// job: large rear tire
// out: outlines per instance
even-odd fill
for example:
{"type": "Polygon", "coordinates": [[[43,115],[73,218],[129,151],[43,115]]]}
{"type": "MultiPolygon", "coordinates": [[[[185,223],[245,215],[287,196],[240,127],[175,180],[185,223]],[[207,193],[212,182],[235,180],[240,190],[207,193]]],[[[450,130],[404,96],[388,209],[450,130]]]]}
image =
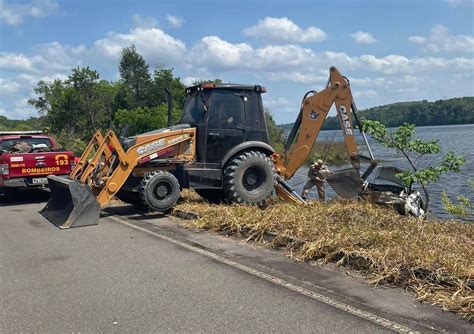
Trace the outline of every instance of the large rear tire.
{"type": "Polygon", "coordinates": [[[232,202],[262,205],[271,195],[274,188],[274,182],[273,163],[266,155],[258,151],[248,151],[240,154],[230,161],[224,171],[224,185],[223,189],[227,199],[232,202]]]}
{"type": "Polygon", "coordinates": [[[155,211],[166,212],[170,210],[175,204],[179,198],[180,194],[180,186],[178,181],[174,175],[168,172],[160,171],[155,171],[157,172],[150,173],[144,176],[140,184],[139,189],[140,197],[143,204],[150,209],[155,211]]]}
{"type": "Polygon", "coordinates": [[[224,191],[221,189],[195,189],[196,192],[204,199],[210,203],[216,204],[220,203],[224,201],[226,197],[224,191]]]}

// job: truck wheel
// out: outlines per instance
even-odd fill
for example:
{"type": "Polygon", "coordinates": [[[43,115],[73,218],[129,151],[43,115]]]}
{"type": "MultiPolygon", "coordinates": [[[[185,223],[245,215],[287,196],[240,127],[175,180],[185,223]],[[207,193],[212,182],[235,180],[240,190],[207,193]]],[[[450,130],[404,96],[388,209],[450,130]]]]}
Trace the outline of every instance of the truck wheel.
{"type": "Polygon", "coordinates": [[[172,208],[177,201],[180,195],[180,186],[178,181],[175,176],[168,172],[161,171],[157,171],[145,175],[140,183],[139,190],[140,197],[143,204],[150,209],[162,212],[166,212],[172,208]]]}
{"type": "Polygon", "coordinates": [[[215,204],[220,203],[225,200],[225,195],[222,189],[195,189],[196,192],[204,199],[210,203],[214,203],[215,204]]]}
{"type": "Polygon", "coordinates": [[[258,151],[249,151],[241,154],[232,159],[224,171],[224,192],[228,200],[232,202],[254,204],[263,204],[272,193],[274,185],[273,163],[266,155],[258,151]]]}

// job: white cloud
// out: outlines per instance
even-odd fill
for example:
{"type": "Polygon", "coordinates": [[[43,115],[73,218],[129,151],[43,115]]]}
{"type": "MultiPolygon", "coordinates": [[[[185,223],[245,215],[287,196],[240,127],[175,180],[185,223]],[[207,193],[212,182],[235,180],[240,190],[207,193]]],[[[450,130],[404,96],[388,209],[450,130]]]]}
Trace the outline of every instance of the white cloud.
{"type": "Polygon", "coordinates": [[[426,42],[426,38],[421,36],[410,36],[409,38],[408,36],[408,40],[413,43],[416,44],[424,44],[426,42]]]}
{"type": "Polygon", "coordinates": [[[1,88],[5,93],[3,109],[8,110],[9,117],[29,117],[37,114],[34,109],[23,102],[32,96],[34,88],[40,80],[49,82],[58,79],[65,79],[70,74],[71,68],[78,66],[90,66],[95,69],[100,69],[101,77],[105,73],[112,79],[116,80],[118,61],[122,48],[134,43],[139,51],[152,66],[161,65],[168,67],[183,63],[181,58],[186,49],[185,44],[179,40],[174,38],[157,28],[151,28],[137,27],[124,34],[110,32],[107,37],[97,40],[92,46],[88,47],[81,45],[76,46],[66,45],[56,42],[42,44],[34,46],[34,55],[29,55],[22,53],[0,52],[1,88]],[[6,91],[12,93],[7,95],[6,91]]]}
{"type": "Polygon", "coordinates": [[[7,71],[13,71],[17,70],[22,71],[30,71],[34,70],[32,60],[21,53],[0,52],[0,69],[7,71]]]}
{"type": "Polygon", "coordinates": [[[184,22],[184,19],[181,17],[176,16],[168,14],[167,15],[166,17],[168,22],[173,28],[177,28],[181,27],[184,22]]]}
{"type": "Polygon", "coordinates": [[[463,5],[472,5],[474,4],[474,0],[445,0],[443,1],[449,4],[454,7],[457,7],[463,5]]]}
{"type": "Polygon", "coordinates": [[[4,79],[0,78],[0,96],[1,96],[7,97],[12,94],[16,94],[21,88],[21,86],[19,83],[9,79],[4,79]]]}
{"type": "Polygon", "coordinates": [[[322,75],[315,73],[313,69],[308,72],[299,71],[285,72],[269,72],[265,74],[266,78],[272,81],[289,81],[299,83],[309,84],[316,85],[322,85],[328,80],[328,75],[322,75]]]}
{"type": "Polygon", "coordinates": [[[312,26],[305,29],[301,28],[292,21],[286,17],[280,18],[266,17],[255,25],[244,29],[244,34],[267,40],[288,43],[300,43],[319,42],[324,40],[327,38],[327,34],[319,28],[312,26]]]}
{"type": "MultiPolygon", "coordinates": [[[[208,77],[218,76],[224,73],[236,73],[278,83],[286,83],[290,82],[315,87],[323,87],[328,77],[327,69],[334,64],[349,77],[365,74],[367,78],[351,81],[356,85],[364,88],[364,92],[359,92],[358,96],[366,101],[386,101],[388,95],[393,99],[388,102],[395,102],[399,100],[406,100],[402,93],[401,87],[405,87],[410,94],[406,96],[415,99],[419,96],[425,99],[427,94],[419,83],[424,81],[427,86],[445,87],[448,91],[448,83],[441,85],[441,79],[453,77],[454,75],[470,71],[474,68],[474,59],[463,57],[448,58],[440,57],[409,57],[395,54],[379,57],[369,54],[354,56],[341,52],[325,51],[321,52],[295,45],[268,45],[255,49],[251,45],[244,43],[233,44],[216,36],[206,36],[190,50],[187,65],[188,72],[199,73],[208,77]],[[392,90],[397,90],[397,95],[390,95],[392,90]],[[417,73],[418,77],[414,78],[412,73],[417,73]]],[[[466,87],[464,95],[473,95],[471,84],[466,87]]]]}
{"type": "MultiPolygon", "coordinates": [[[[410,57],[400,54],[378,56],[370,54],[360,55],[331,51],[321,51],[295,44],[278,42],[257,47],[245,42],[232,43],[218,36],[205,36],[189,47],[175,37],[156,27],[145,27],[139,26],[124,33],[112,32],[88,46],[80,45],[75,46],[52,42],[35,46],[31,53],[0,52],[0,66],[1,74],[0,85],[1,95],[0,108],[11,117],[27,117],[36,115],[36,111],[24,102],[33,95],[33,89],[39,80],[51,81],[57,78],[65,79],[73,66],[89,66],[98,70],[103,78],[116,81],[118,62],[122,48],[134,44],[152,67],[159,65],[174,67],[175,73],[181,75],[186,85],[203,78],[225,78],[230,81],[259,82],[267,86],[274,96],[269,94],[265,95],[266,105],[277,115],[288,115],[296,111],[301,95],[293,93],[301,88],[301,94],[310,89],[320,90],[325,86],[330,66],[335,65],[350,79],[357,102],[362,107],[401,101],[440,98],[447,96],[474,95],[472,80],[473,56],[441,57],[428,56],[410,57]]],[[[424,48],[432,41],[431,37],[413,36],[424,48]]]]}
{"type": "Polygon", "coordinates": [[[136,14],[132,16],[132,20],[133,22],[135,27],[148,28],[154,28],[158,26],[158,23],[156,19],[152,17],[145,17],[138,14],[136,14]]]}
{"type": "Polygon", "coordinates": [[[58,4],[53,0],[35,0],[29,3],[12,3],[2,0],[0,0],[0,22],[4,22],[9,25],[14,26],[18,26],[23,23],[25,18],[30,17],[39,18],[48,16],[54,14],[58,9],[58,4]]]}
{"type": "Polygon", "coordinates": [[[21,53],[0,52],[0,69],[10,72],[34,73],[38,74],[45,73],[51,73],[69,71],[72,67],[82,65],[81,61],[87,53],[86,47],[82,45],[75,47],[61,44],[57,42],[52,42],[47,44],[41,44],[35,47],[35,56],[27,56],[21,53]]]}
{"type": "Polygon", "coordinates": [[[203,80],[207,80],[206,79],[202,77],[186,76],[188,77],[181,78],[181,82],[187,87],[193,85],[193,83],[203,80]]]}
{"type": "Polygon", "coordinates": [[[290,101],[287,97],[274,97],[271,92],[264,96],[263,103],[264,107],[268,109],[273,116],[275,116],[273,111],[277,110],[281,113],[294,114],[298,109],[299,105],[298,100],[300,97],[299,95],[294,101],[290,101]]]}
{"type": "Polygon", "coordinates": [[[307,49],[296,45],[268,45],[264,47],[255,49],[248,44],[244,43],[233,44],[222,39],[217,36],[206,36],[191,49],[191,55],[188,62],[189,67],[199,67],[210,70],[264,70],[271,70],[275,71],[297,67],[307,64],[314,58],[314,53],[311,49],[307,49]]]}
{"type": "Polygon", "coordinates": [[[216,36],[206,36],[196,45],[191,49],[191,57],[188,58],[192,65],[197,65],[205,67],[209,67],[223,69],[227,69],[245,65],[242,62],[247,56],[253,50],[251,46],[245,43],[233,44],[224,40],[223,40],[216,36]]]}
{"type": "Polygon", "coordinates": [[[168,65],[177,61],[183,56],[186,49],[185,45],[182,41],[167,34],[162,30],[157,28],[146,28],[138,27],[129,31],[129,33],[117,33],[113,32],[109,33],[107,37],[103,39],[97,40],[94,44],[95,51],[102,55],[113,59],[118,60],[122,49],[134,43],[139,53],[143,55],[154,67],[159,64],[164,65],[168,65]]]}
{"type": "Polygon", "coordinates": [[[413,43],[421,45],[423,50],[431,53],[448,52],[452,53],[457,52],[474,54],[474,35],[452,35],[444,25],[436,25],[430,30],[430,35],[426,37],[420,36],[412,36],[407,39],[413,43]]]}
{"type": "Polygon", "coordinates": [[[357,32],[351,34],[351,36],[357,44],[371,44],[376,42],[376,40],[370,33],[361,31],[357,31],[357,32]]]}

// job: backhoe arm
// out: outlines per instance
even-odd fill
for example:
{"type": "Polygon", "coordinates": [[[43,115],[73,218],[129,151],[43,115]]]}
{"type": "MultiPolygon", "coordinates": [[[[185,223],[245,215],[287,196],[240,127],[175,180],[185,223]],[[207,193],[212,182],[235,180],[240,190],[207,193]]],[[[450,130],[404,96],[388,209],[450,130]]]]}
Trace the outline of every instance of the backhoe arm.
{"type": "Polygon", "coordinates": [[[279,174],[285,179],[291,178],[308,157],[332,105],[335,104],[338,116],[343,133],[347,153],[349,157],[358,157],[358,152],[352,120],[352,112],[355,108],[348,80],[340,74],[340,73],[335,67],[331,67],[329,80],[326,88],[319,93],[313,92],[313,95],[304,97],[298,118],[287,140],[284,153],[274,157],[275,166],[279,174]]]}

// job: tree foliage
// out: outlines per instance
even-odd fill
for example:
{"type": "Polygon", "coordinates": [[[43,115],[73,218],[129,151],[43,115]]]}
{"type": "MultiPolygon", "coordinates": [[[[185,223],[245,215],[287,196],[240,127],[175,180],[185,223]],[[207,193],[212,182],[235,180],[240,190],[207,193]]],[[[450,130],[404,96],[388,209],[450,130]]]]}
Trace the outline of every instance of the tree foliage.
{"type": "MultiPolygon", "coordinates": [[[[464,219],[472,219],[474,214],[474,205],[466,196],[462,195],[457,195],[457,204],[450,200],[446,192],[442,192],[441,199],[446,211],[451,214],[460,217],[464,219]]],[[[474,190],[474,180],[470,179],[469,178],[468,182],[471,189],[474,190]]]]}
{"type": "Polygon", "coordinates": [[[173,96],[173,101],[175,107],[181,110],[183,109],[186,98],[185,90],[186,86],[182,83],[179,77],[174,77],[173,73],[173,69],[160,68],[154,70],[153,83],[154,101],[153,105],[159,105],[166,102],[164,93],[165,89],[169,89],[173,96]]]}
{"type": "Polygon", "coordinates": [[[455,98],[444,100],[440,100],[433,102],[424,101],[396,103],[368,109],[360,113],[362,117],[378,121],[389,127],[394,127],[402,125],[404,123],[416,124],[417,126],[438,125],[467,124],[474,123],[474,97],[464,97],[462,98],[455,98]]]}
{"type": "Polygon", "coordinates": [[[5,117],[0,115],[0,131],[5,130],[22,131],[35,130],[39,130],[43,129],[42,118],[31,117],[31,118],[24,120],[11,120],[5,117]]]}
{"type": "Polygon", "coordinates": [[[151,93],[152,81],[149,71],[149,67],[144,58],[137,51],[134,45],[129,46],[131,47],[127,47],[122,50],[119,66],[119,71],[121,80],[124,84],[124,95],[128,110],[129,109],[138,108],[140,107],[149,106],[149,101],[151,93]]]}
{"type": "Polygon", "coordinates": [[[59,145],[69,149],[69,143],[76,141],[83,141],[87,142],[96,128],[108,128],[114,116],[114,98],[120,88],[120,84],[101,80],[98,72],[87,67],[83,68],[76,67],[66,80],[57,80],[49,82],[40,81],[34,91],[38,97],[29,100],[30,104],[34,106],[42,116],[42,128],[53,134],[57,135],[59,145]]]}
{"type": "Polygon", "coordinates": [[[178,122],[185,99],[185,87],[181,82],[179,77],[174,77],[172,69],[160,68],[155,70],[152,77],[147,63],[133,45],[123,49],[119,63],[120,80],[113,82],[102,80],[98,72],[88,67],[81,67],[73,68],[68,78],[64,80],[56,80],[51,82],[39,81],[35,89],[36,97],[28,101],[38,110],[41,117],[30,121],[12,121],[0,117],[0,128],[26,130],[32,127],[44,129],[57,136],[59,145],[65,148],[80,152],[90,139],[95,129],[107,129],[113,126],[120,128],[126,124],[130,125],[129,134],[137,134],[167,126],[167,107],[165,103],[164,89],[168,88],[174,96],[173,122],[178,122]]]}
{"type": "Polygon", "coordinates": [[[364,128],[367,133],[371,134],[372,138],[386,147],[394,149],[403,154],[411,168],[397,175],[402,180],[405,185],[411,189],[412,185],[416,183],[420,184],[425,194],[425,202],[424,208],[427,212],[429,205],[429,195],[426,188],[427,184],[438,181],[441,175],[451,172],[460,172],[461,167],[465,161],[464,157],[457,156],[452,150],[445,154],[438,163],[433,162],[422,168],[420,164],[420,159],[426,155],[437,154],[441,153],[441,147],[436,139],[430,140],[414,139],[415,133],[415,125],[405,123],[397,129],[393,131],[389,131],[384,125],[377,121],[371,120],[365,120],[363,123],[364,128]]]}
{"type": "Polygon", "coordinates": [[[276,124],[273,118],[273,117],[268,109],[266,109],[265,112],[265,116],[267,128],[269,139],[270,144],[276,151],[281,153],[282,152],[284,147],[285,137],[284,130],[276,126],[276,124]]]}
{"type": "MultiPolygon", "coordinates": [[[[115,123],[116,127],[120,129],[121,128],[128,124],[128,135],[135,135],[166,127],[167,125],[167,104],[162,104],[156,107],[150,107],[136,108],[132,110],[122,109],[118,110],[116,114],[115,123]]],[[[175,107],[172,114],[173,124],[179,121],[181,115],[181,111],[175,107]]]]}

